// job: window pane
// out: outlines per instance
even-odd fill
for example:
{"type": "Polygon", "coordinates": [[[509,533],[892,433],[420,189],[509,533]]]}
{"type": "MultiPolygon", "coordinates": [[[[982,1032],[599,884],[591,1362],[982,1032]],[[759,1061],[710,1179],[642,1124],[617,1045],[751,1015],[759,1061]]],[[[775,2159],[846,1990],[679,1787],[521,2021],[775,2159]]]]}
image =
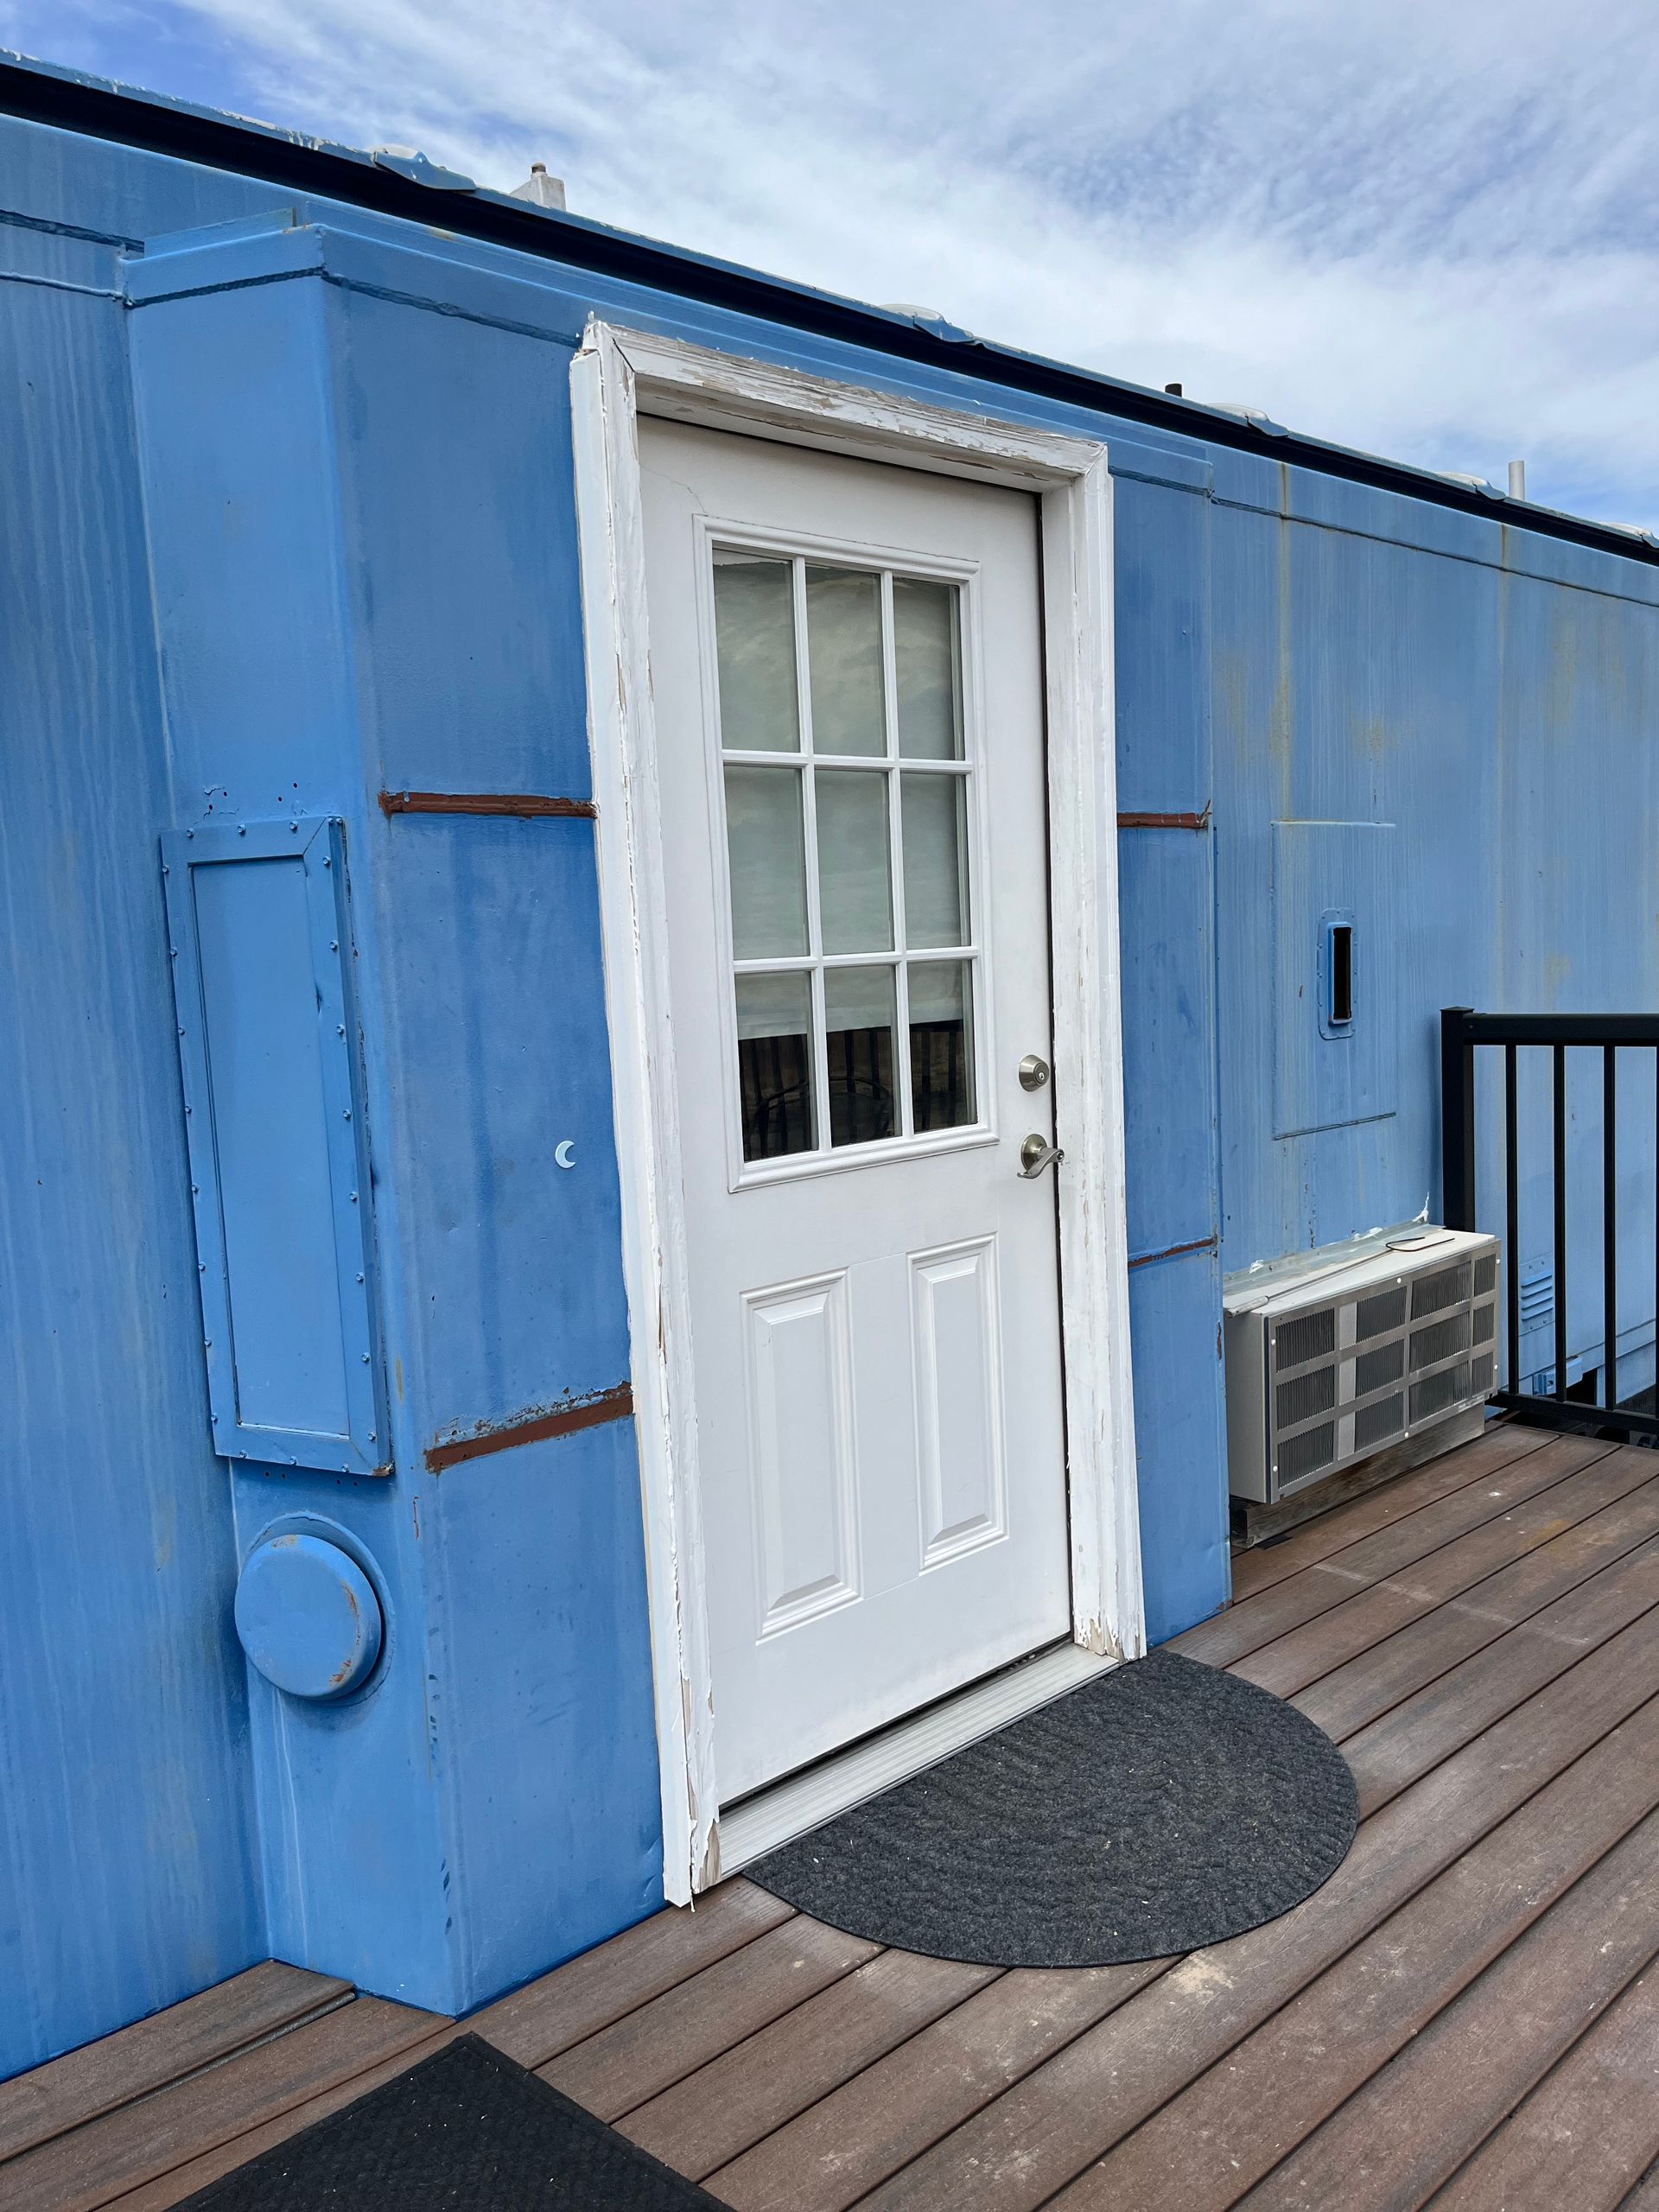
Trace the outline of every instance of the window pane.
{"type": "Polygon", "coordinates": [[[908,970],[911,1065],[914,1127],[917,1133],[971,1124],[977,1119],[975,1095],[971,976],[969,963],[913,964],[908,970]]]}
{"type": "Polygon", "coordinates": [[[811,1044],[810,978],[806,973],[740,976],[736,982],[739,1072],[744,1160],[763,1160],[815,1149],[816,1107],[811,1044]]]}
{"type": "Polygon", "coordinates": [[[968,880],[964,779],[954,774],[906,773],[901,776],[901,819],[906,944],[912,949],[958,945],[969,941],[968,880]]]}
{"type": "Polygon", "coordinates": [[[883,756],[887,753],[883,701],[880,577],[872,573],[809,566],[805,573],[813,748],[817,753],[883,756]]]}
{"type": "Polygon", "coordinates": [[[892,1136],[899,1126],[894,1093],[893,1040],[895,995],[893,970],[887,968],[827,969],[824,973],[826,1052],[832,1147],[860,1143],[892,1136]]]}
{"type": "Polygon", "coordinates": [[[808,952],[806,894],[800,773],[794,770],[728,765],[725,778],[734,957],[740,959],[793,957],[808,952]]]}
{"type": "Polygon", "coordinates": [[[799,751],[791,562],[717,549],[714,573],[716,619],[718,684],[722,746],[730,750],[799,751]]]}
{"type": "Polygon", "coordinates": [[[909,759],[962,759],[957,586],[897,577],[893,581],[899,753],[909,759]]]}
{"type": "Polygon", "coordinates": [[[820,917],[823,951],[830,954],[890,950],[893,941],[887,777],[884,772],[820,771],[815,774],[820,917]]]}

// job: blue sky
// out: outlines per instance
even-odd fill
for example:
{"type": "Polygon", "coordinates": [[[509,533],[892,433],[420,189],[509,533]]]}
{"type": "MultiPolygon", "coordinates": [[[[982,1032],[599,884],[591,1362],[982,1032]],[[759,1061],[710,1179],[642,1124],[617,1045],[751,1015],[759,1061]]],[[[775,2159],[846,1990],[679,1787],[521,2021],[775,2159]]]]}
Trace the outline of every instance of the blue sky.
{"type": "Polygon", "coordinates": [[[834,10],[771,0],[607,0],[607,5],[397,0],[0,0],[0,41],[50,59],[359,143],[411,143],[493,185],[512,186],[543,158],[582,213],[866,298],[926,304],[986,334],[1215,401],[1249,404],[1304,431],[1502,482],[1508,459],[1524,456],[1533,497],[1613,522],[1659,524],[1659,16],[1646,0],[845,0],[834,10]]]}

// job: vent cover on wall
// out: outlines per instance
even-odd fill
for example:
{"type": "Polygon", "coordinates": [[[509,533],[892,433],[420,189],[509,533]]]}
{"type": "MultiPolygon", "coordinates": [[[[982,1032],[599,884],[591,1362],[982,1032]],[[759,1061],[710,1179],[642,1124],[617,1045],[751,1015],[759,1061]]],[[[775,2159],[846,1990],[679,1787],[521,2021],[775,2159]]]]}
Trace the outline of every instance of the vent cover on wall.
{"type": "Polygon", "coordinates": [[[1312,1255],[1304,1267],[1280,1266],[1236,1281],[1225,1299],[1230,1486],[1235,1495],[1270,1504],[1485,1398],[1494,1388],[1499,1243],[1490,1236],[1415,1227],[1349,1260],[1312,1255]]]}

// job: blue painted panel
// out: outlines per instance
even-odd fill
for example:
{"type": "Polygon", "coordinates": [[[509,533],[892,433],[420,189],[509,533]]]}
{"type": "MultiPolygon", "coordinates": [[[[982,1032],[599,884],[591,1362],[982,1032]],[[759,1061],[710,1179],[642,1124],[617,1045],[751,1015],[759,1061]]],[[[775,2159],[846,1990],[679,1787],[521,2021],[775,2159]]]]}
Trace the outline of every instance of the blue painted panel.
{"type": "Polygon", "coordinates": [[[286,819],[173,833],[163,838],[215,1449],[226,1455],[359,1474],[386,1471],[389,1462],[376,1330],[365,1120],[348,975],[353,956],[342,838],[336,823],[286,819]]]}
{"type": "Polygon", "coordinates": [[[1116,569],[1114,636],[1118,805],[1120,811],[1203,812],[1210,804],[1210,505],[1204,494],[1127,478],[1114,478],[1114,554],[1116,569]]]}
{"type": "Polygon", "coordinates": [[[1396,838],[1393,824],[1283,821],[1273,823],[1274,1032],[1274,1135],[1281,1137],[1376,1118],[1395,1111],[1398,1072],[1396,838]],[[1340,925],[1351,932],[1352,1016],[1339,1023],[1334,1020],[1330,960],[1332,931],[1340,925]]]}
{"type": "Polygon", "coordinates": [[[1143,1577],[1149,1642],[1159,1643],[1217,1610],[1230,1596],[1230,1529],[1223,1415],[1220,1288],[1214,1249],[1136,1266],[1130,1273],[1130,1308],[1143,1577]]]}
{"type": "Polygon", "coordinates": [[[1214,1076],[1213,962],[1211,926],[1213,894],[1210,836],[1184,830],[1134,829],[1119,832],[1119,884],[1128,1230],[1131,1255],[1141,1255],[1215,1236],[1217,1226],[1214,1076]]]}
{"type": "Polygon", "coordinates": [[[637,1461],[632,1421],[623,1421],[454,1465],[438,1478],[429,1508],[435,1557],[433,1678],[442,1685],[434,1725],[452,1866],[465,1872],[451,1887],[460,2000],[470,2005],[587,1947],[662,1904],[659,1808],[637,1461]]]}
{"type": "Polygon", "coordinates": [[[0,2078],[189,1995],[266,1955],[255,1847],[243,1663],[229,1618],[236,1561],[226,1472],[209,1448],[166,927],[154,835],[170,813],[120,308],[113,302],[43,286],[0,284],[0,410],[13,429],[0,479],[0,586],[7,724],[0,809],[0,2078]]]}

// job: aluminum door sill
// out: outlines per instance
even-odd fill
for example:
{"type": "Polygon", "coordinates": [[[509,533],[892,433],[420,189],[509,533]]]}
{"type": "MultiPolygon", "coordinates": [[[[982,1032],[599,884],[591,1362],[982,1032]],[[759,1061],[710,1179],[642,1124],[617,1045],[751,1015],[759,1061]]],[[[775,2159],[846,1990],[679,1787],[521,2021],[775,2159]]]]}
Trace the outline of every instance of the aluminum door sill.
{"type": "Polygon", "coordinates": [[[721,1814],[718,1823],[719,1878],[904,1779],[934,1765],[963,1746],[1056,1699],[1120,1663],[1069,1643],[1013,1665],[785,1781],[762,1789],[721,1814]]]}

